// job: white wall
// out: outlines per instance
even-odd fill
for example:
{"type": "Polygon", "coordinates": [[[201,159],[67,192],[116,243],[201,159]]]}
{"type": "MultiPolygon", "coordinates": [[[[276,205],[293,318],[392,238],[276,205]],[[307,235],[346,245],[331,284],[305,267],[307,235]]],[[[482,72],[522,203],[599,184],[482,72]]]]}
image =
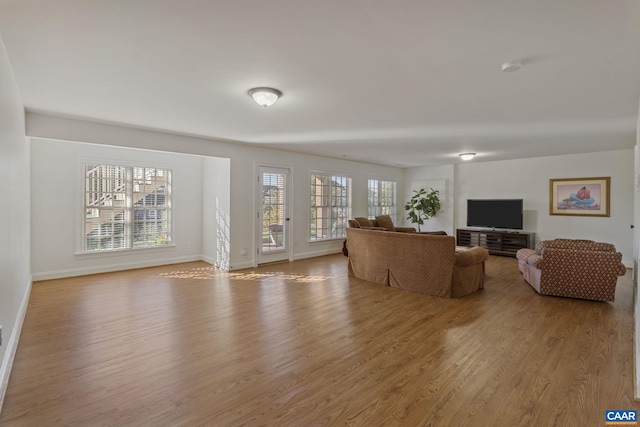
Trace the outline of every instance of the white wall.
{"type": "MultiPolygon", "coordinates": [[[[476,162],[430,168],[401,169],[260,148],[252,146],[58,117],[29,113],[27,117],[27,135],[53,138],[227,158],[231,160],[230,217],[230,269],[244,268],[255,265],[255,178],[256,162],[293,166],[293,191],[292,228],[294,259],[339,252],[342,241],[308,243],[308,203],[309,191],[308,176],[310,170],[323,170],[349,174],[353,179],[353,193],[360,196],[353,200],[353,216],[367,215],[366,187],[368,178],[382,178],[395,181],[406,191],[413,182],[444,182],[447,196],[446,210],[427,223],[429,229],[443,229],[451,234],[466,223],[466,198],[524,198],[525,230],[536,232],[537,240],[559,237],[578,237],[611,242],[623,253],[625,264],[632,265],[632,237],[629,227],[633,220],[633,151],[628,150],[495,162],[476,162]],[[611,176],[611,218],[549,216],[548,211],[549,178],[553,178],[611,176]],[[243,256],[241,251],[245,247],[249,254],[243,256]]],[[[401,207],[405,200],[399,199],[399,217],[405,217],[401,207]]]]}
{"type": "Polygon", "coordinates": [[[5,393],[10,371],[27,305],[31,287],[29,259],[30,230],[29,165],[29,145],[25,135],[24,109],[2,39],[0,37],[0,192],[2,196],[0,210],[0,292],[0,325],[2,325],[2,343],[0,347],[0,410],[5,393]]]}
{"type": "MultiPolygon", "coordinates": [[[[353,216],[367,216],[367,179],[380,178],[398,182],[398,188],[403,188],[403,171],[399,168],[388,167],[261,148],[259,146],[224,142],[208,139],[172,134],[32,113],[26,115],[27,136],[93,143],[226,158],[231,160],[229,217],[231,230],[229,269],[252,267],[256,261],[255,214],[256,164],[264,163],[294,167],[292,178],[292,202],[291,231],[293,238],[293,255],[295,259],[340,252],[342,245],[342,239],[326,242],[309,243],[309,174],[312,169],[346,174],[352,177],[353,194],[358,196],[353,198],[353,216]],[[247,255],[242,255],[242,248],[248,249],[247,255]]],[[[33,183],[34,190],[42,183],[33,183]]]]}
{"type": "Polygon", "coordinates": [[[155,265],[197,260],[202,259],[202,243],[203,159],[198,156],[180,155],[144,150],[135,150],[91,144],[85,144],[33,138],[32,143],[32,165],[31,169],[32,195],[32,230],[31,255],[33,280],[40,280],[155,265]],[[80,251],[79,238],[82,185],[82,162],[89,159],[98,159],[107,163],[121,163],[171,168],[173,172],[172,179],[173,247],[140,250],[102,254],[76,254],[80,251]]]}
{"type": "Polygon", "coordinates": [[[210,157],[203,157],[203,193],[202,197],[203,213],[202,235],[203,243],[203,259],[217,267],[228,270],[230,261],[230,231],[229,227],[230,217],[230,159],[210,157]]]}
{"type": "Polygon", "coordinates": [[[405,185],[402,203],[400,207],[402,212],[400,217],[404,218],[404,225],[417,228],[417,224],[412,224],[407,218],[407,214],[403,207],[410,199],[414,195],[414,191],[424,188],[428,191],[432,188],[440,191],[441,210],[433,217],[428,220],[421,228],[422,231],[437,231],[441,230],[445,231],[450,235],[455,235],[455,227],[454,223],[455,217],[454,171],[455,171],[454,165],[446,165],[442,166],[424,167],[406,169],[404,177],[405,185]]]}
{"type": "Polygon", "coordinates": [[[634,395],[637,400],[640,399],[640,293],[637,288],[638,284],[638,267],[640,259],[640,164],[640,108],[639,110],[637,125],[636,144],[634,154],[634,172],[635,194],[634,205],[635,209],[634,214],[634,223],[635,227],[633,235],[634,235],[633,255],[634,256],[633,263],[634,272],[633,273],[635,292],[634,314],[635,318],[635,370],[634,395]]]}
{"type": "Polygon", "coordinates": [[[466,221],[466,200],[474,198],[524,198],[524,230],[536,232],[536,241],[558,238],[581,238],[612,243],[623,255],[623,262],[630,268],[633,263],[633,234],[630,226],[634,220],[634,149],[593,153],[493,162],[472,162],[457,165],[455,181],[456,205],[456,228],[464,228],[466,221]],[[601,217],[553,216],[549,214],[549,180],[553,178],[596,177],[611,176],[611,217],[601,217]]]}

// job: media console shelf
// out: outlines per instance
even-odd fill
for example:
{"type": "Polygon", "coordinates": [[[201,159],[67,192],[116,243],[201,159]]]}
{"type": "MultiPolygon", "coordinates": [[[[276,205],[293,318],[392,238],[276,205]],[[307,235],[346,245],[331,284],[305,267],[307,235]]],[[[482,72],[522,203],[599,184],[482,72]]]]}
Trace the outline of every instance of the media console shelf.
{"type": "Polygon", "coordinates": [[[529,232],[485,231],[487,230],[456,229],[456,244],[459,246],[479,246],[487,249],[491,255],[496,255],[515,256],[518,250],[524,248],[533,248],[535,233],[529,232]]]}

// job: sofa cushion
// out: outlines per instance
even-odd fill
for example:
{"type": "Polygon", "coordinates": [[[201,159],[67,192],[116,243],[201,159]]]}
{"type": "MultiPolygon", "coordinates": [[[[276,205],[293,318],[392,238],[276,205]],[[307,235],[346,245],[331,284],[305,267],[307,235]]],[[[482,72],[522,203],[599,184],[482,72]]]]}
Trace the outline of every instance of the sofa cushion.
{"type": "Polygon", "coordinates": [[[394,227],[393,221],[389,215],[383,215],[379,216],[376,216],[376,221],[379,227],[383,227],[388,229],[388,231],[390,231],[395,232],[396,230],[395,225],[394,227]]]}
{"type": "Polygon", "coordinates": [[[413,227],[395,227],[395,230],[398,232],[412,233],[416,233],[418,231],[413,227]]]}
{"type": "Polygon", "coordinates": [[[360,228],[360,227],[359,223],[356,220],[350,219],[348,221],[348,226],[352,228],[360,228]]]}
{"type": "Polygon", "coordinates": [[[586,245],[594,243],[592,240],[576,239],[571,239],[557,238],[559,239],[547,240],[540,242],[536,251],[537,253],[542,254],[546,248],[567,249],[576,249],[584,247],[586,245]]]}
{"type": "Polygon", "coordinates": [[[556,239],[552,240],[548,240],[540,242],[536,251],[539,254],[544,254],[544,250],[549,248],[558,249],[581,250],[611,252],[615,252],[615,247],[613,244],[601,242],[596,242],[592,240],[576,239],[556,239]]]}
{"type": "Polygon", "coordinates": [[[375,225],[372,221],[365,217],[356,217],[355,220],[358,223],[359,227],[374,227],[375,225]]]}
{"type": "Polygon", "coordinates": [[[608,243],[600,242],[596,242],[588,249],[596,251],[612,252],[616,252],[615,245],[608,243]]]}

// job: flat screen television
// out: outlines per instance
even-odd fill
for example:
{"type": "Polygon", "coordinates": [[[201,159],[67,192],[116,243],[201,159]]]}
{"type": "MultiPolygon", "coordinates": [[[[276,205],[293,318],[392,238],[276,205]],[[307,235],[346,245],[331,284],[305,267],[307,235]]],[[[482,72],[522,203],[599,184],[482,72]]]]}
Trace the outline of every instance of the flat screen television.
{"type": "Polygon", "coordinates": [[[467,199],[467,226],[500,229],[523,229],[523,199],[467,199]]]}

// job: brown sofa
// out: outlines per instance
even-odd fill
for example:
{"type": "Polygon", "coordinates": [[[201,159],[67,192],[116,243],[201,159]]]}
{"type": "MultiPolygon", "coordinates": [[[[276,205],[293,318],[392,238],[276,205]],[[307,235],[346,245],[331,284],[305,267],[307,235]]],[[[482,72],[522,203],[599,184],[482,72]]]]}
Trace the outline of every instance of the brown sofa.
{"type": "Polygon", "coordinates": [[[467,295],[484,287],[484,262],[490,256],[485,248],[476,247],[460,252],[456,252],[455,240],[453,236],[416,233],[400,233],[358,228],[347,228],[347,238],[349,253],[348,270],[350,276],[380,284],[441,297],[458,297],[467,295]]]}
{"type": "Polygon", "coordinates": [[[540,242],[536,250],[528,249],[520,249],[516,254],[520,270],[523,274],[524,279],[540,294],[602,301],[614,301],[617,279],[626,273],[626,267],[621,262],[622,254],[616,251],[615,246],[608,243],[596,242],[589,240],[565,239],[554,239],[540,242]]]}
{"type": "Polygon", "coordinates": [[[372,220],[365,217],[358,217],[348,220],[349,227],[354,228],[373,229],[375,230],[397,232],[431,234],[446,235],[447,233],[443,231],[418,232],[414,227],[398,227],[394,225],[392,218],[388,215],[381,215],[372,220]]]}

